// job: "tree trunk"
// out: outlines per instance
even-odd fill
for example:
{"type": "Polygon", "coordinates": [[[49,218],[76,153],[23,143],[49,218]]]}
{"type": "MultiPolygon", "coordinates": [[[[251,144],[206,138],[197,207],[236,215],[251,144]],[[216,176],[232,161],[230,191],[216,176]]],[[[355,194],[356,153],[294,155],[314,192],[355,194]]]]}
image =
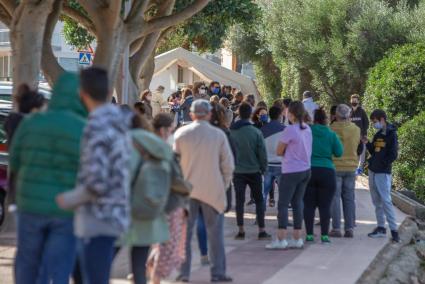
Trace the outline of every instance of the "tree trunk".
{"type": "Polygon", "coordinates": [[[139,83],[140,90],[144,90],[148,89],[152,80],[155,68],[155,66],[154,53],[152,53],[143,67],[142,71],[140,76],[139,83]]]}
{"type": "Polygon", "coordinates": [[[20,3],[13,17],[11,28],[11,36],[12,52],[14,60],[13,63],[13,80],[14,94],[20,84],[25,83],[33,88],[37,88],[41,62],[44,33],[47,19],[52,10],[54,0],[34,1],[35,0],[20,1],[20,3]]]}

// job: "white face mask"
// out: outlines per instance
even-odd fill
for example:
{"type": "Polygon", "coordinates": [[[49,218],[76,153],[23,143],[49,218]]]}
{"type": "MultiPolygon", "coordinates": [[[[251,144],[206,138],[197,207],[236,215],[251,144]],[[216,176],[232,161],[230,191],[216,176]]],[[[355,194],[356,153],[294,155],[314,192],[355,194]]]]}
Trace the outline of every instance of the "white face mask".
{"type": "Polygon", "coordinates": [[[207,92],[206,91],[205,89],[199,89],[199,94],[203,95],[207,92]]]}

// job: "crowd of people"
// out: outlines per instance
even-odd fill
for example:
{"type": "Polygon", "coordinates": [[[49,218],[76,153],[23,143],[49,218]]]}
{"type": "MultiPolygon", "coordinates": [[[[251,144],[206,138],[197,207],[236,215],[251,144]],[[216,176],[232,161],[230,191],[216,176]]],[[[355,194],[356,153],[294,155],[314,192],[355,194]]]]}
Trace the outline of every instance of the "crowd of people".
{"type": "Polygon", "coordinates": [[[75,283],[94,284],[109,283],[112,262],[123,246],[130,247],[131,272],[134,283],[159,283],[177,269],[178,281],[189,282],[191,274],[192,249],[191,239],[196,231],[203,265],[210,265],[211,282],[231,282],[232,278],[227,274],[224,233],[224,213],[232,210],[234,192],[237,227],[236,240],[245,240],[244,219],[246,189],[250,191],[250,204],[255,205],[258,240],[270,240],[265,249],[303,248],[305,242],[314,243],[315,212],[317,208],[320,216],[320,243],[330,244],[330,237],[353,238],[356,225],[355,185],[356,175],[363,173],[367,155],[371,197],[376,210],[377,226],[368,237],[386,237],[385,220],[389,225],[393,242],[399,242],[394,210],[391,200],[391,166],[397,157],[397,135],[395,127],[388,122],[384,110],[374,110],[370,117],[376,132],[371,142],[367,137],[369,119],[362,107],[358,95],[351,96],[351,107],[343,104],[332,107],[330,115],[313,101],[313,92],[305,91],[303,101],[277,99],[270,108],[251,94],[246,95],[232,86],[221,86],[219,82],[197,82],[168,96],[164,95],[164,87],[160,86],[154,91],[143,91],[138,102],[133,107],[111,104],[107,72],[101,69],[92,67],[81,71],[80,75],[64,73],[55,84],[51,101],[45,110],[46,102],[26,86],[20,87],[17,98],[20,112],[11,114],[5,125],[10,145],[10,164],[9,193],[11,202],[17,205],[17,249],[15,267],[16,284],[45,283],[68,283],[71,276],[75,283]],[[267,206],[276,206],[274,187],[278,187],[277,216],[277,235],[274,239],[266,230],[265,217],[267,206]],[[288,208],[292,208],[292,225],[289,219],[288,208]],[[344,218],[343,235],[341,225],[341,211],[344,218]],[[293,226],[293,234],[288,234],[288,226],[293,226]]]}

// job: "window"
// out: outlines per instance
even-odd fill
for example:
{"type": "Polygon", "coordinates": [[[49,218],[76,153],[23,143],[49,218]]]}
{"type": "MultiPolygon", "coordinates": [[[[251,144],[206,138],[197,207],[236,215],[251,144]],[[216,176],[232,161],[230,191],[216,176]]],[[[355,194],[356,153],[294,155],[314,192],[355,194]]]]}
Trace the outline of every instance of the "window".
{"type": "Polygon", "coordinates": [[[182,67],[178,65],[178,83],[184,83],[184,71],[183,67],[182,67]]]}

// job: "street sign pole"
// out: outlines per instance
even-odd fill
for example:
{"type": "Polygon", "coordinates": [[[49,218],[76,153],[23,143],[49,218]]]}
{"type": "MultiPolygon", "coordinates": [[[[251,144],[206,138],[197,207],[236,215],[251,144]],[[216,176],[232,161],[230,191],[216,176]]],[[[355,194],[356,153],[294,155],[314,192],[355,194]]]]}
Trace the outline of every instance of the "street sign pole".
{"type": "MultiPolygon", "coordinates": [[[[129,46],[128,44],[125,48],[122,63],[123,70],[122,83],[122,104],[129,104],[129,76],[130,78],[129,69],[129,46]]],[[[126,18],[129,13],[131,8],[131,0],[126,0],[124,6],[124,12],[126,18]]]]}

